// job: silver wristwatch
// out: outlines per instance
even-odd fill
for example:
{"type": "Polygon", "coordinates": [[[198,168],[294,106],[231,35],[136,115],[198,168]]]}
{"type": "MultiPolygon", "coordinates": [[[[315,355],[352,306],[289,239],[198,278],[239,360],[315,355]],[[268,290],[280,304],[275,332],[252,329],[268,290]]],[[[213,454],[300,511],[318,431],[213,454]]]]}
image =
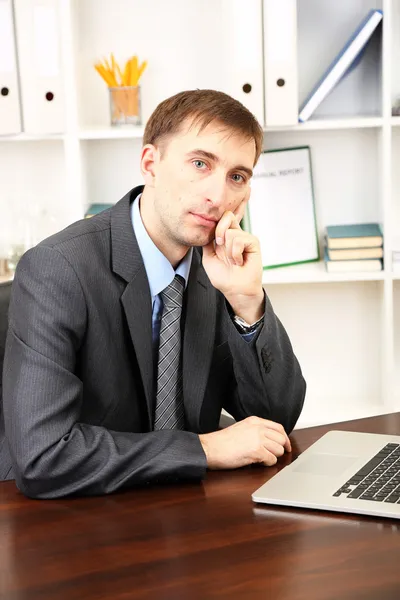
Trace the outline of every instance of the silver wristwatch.
{"type": "Polygon", "coordinates": [[[233,320],[239,332],[243,334],[247,334],[252,333],[258,329],[259,325],[263,322],[265,314],[259,320],[252,324],[247,323],[245,320],[238,316],[234,315],[233,320]]]}

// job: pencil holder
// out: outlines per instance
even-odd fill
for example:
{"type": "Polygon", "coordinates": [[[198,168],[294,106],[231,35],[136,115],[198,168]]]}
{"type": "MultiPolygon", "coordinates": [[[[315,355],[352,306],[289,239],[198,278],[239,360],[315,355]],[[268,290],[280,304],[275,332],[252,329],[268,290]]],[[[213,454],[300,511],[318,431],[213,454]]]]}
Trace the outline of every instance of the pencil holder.
{"type": "Polygon", "coordinates": [[[110,98],[111,125],[141,125],[141,111],[140,90],[140,86],[118,86],[118,87],[109,87],[110,98]]]}

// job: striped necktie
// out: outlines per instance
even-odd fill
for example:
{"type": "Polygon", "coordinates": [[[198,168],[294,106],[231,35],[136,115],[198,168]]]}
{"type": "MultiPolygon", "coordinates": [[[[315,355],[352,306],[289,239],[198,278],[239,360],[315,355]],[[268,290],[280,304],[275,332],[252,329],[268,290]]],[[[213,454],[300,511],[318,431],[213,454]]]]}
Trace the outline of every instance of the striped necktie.
{"type": "Polygon", "coordinates": [[[184,411],[182,393],[181,344],[181,332],[180,321],[184,288],[184,280],[180,275],[175,275],[174,279],[161,293],[163,304],[163,309],[160,328],[157,381],[157,387],[154,430],[167,429],[184,429],[184,411]]]}

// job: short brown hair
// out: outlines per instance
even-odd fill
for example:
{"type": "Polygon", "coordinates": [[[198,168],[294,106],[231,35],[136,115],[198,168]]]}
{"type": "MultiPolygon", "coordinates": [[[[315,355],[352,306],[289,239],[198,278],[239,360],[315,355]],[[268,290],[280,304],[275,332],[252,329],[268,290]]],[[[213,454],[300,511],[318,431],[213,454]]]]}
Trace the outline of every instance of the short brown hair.
{"type": "Polygon", "coordinates": [[[256,150],[254,165],[258,161],[263,145],[263,129],[253,114],[239,101],[220,91],[206,89],[202,90],[196,89],[181,92],[161,102],[152,113],[146,125],[143,138],[143,145],[149,144],[158,145],[166,140],[170,136],[179,132],[183,122],[191,116],[194,124],[200,125],[200,132],[212,122],[217,121],[250,139],[254,139],[256,150]]]}

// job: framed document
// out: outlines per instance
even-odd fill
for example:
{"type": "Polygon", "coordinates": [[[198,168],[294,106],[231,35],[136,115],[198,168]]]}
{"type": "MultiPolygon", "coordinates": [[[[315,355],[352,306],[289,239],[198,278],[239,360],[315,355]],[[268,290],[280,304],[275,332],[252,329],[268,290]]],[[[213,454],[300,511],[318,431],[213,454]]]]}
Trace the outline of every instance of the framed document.
{"type": "Polygon", "coordinates": [[[251,184],[251,194],[243,224],[244,228],[256,236],[260,240],[263,268],[267,269],[315,261],[320,259],[316,221],[312,176],[310,149],[308,146],[283,149],[263,151],[255,168],[251,184]]]}

